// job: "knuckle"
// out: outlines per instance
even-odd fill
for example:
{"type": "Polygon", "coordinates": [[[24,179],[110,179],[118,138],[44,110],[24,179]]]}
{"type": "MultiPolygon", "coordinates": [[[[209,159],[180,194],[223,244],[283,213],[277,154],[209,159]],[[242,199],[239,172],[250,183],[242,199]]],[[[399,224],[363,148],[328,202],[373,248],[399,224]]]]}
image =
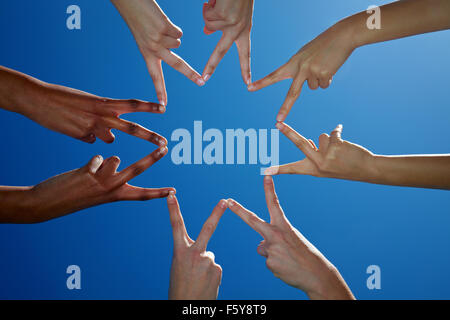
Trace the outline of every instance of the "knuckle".
{"type": "Polygon", "coordinates": [[[137,166],[135,167],[134,167],[132,171],[133,175],[137,176],[138,175],[142,174],[145,170],[142,166],[137,166]]]}
{"type": "Polygon", "coordinates": [[[329,136],[325,133],[322,133],[319,137],[319,139],[326,140],[324,139],[328,139],[329,136]]]}

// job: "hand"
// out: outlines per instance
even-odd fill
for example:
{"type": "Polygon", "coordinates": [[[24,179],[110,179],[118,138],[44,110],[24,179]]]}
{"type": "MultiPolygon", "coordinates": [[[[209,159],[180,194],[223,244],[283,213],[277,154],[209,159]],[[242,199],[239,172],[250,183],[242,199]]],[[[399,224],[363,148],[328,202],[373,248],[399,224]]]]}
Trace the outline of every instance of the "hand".
{"type": "Polygon", "coordinates": [[[336,72],[352,53],[355,47],[352,41],[352,37],[344,25],[339,23],[330,28],[306,45],[285,64],[275,71],[264,78],[253,83],[247,88],[251,91],[256,91],[273,84],[286,79],[293,79],[293,82],[289,90],[286,98],[277,116],[277,121],[284,121],[296,101],[300,95],[304,82],[307,81],[310,88],[315,91],[319,86],[324,89],[328,88],[336,72]]]}
{"type": "Polygon", "coordinates": [[[308,140],[298,133],[285,123],[277,123],[277,128],[287,137],[305,154],[306,158],[300,161],[266,169],[265,174],[269,175],[282,174],[299,174],[310,175],[318,177],[324,177],[364,181],[370,180],[377,175],[376,168],[373,164],[375,159],[373,154],[366,149],[358,145],[342,140],[341,136],[342,130],[342,125],[337,126],[332,132],[330,136],[324,133],[319,138],[319,148],[317,148],[312,140],[308,140]]]}
{"type": "Polygon", "coordinates": [[[186,230],[178,202],[173,192],[171,192],[167,199],[168,206],[173,233],[174,243],[174,252],[171,270],[169,294],[169,299],[174,300],[213,300],[217,298],[222,276],[222,269],[214,260],[215,256],[212,252],[206,251],[207,245],[218,224],[220,219],[227,207],[227,202],[222,199],[214,209],[211,215],[205,223],[195,243],[189,236],[186,230]]]}
{"type": "Polygon", "coordinates": [[[228,199],[228,207],[240,217],[251,227],[261,235],[264,239],[258,247],[256,252],[266,258],[266,265],[273,274],[289,285],[304,291],[312,299],[354,299],[350,290],[336,268],[288,221],[279,203],[271,176],[265,176],[264,181],[264,187],[267,205],[270,215],[271,223],[267,223],[232,199],[228,199]]]}
{"type": "Polygon", "coordinates": [[[180,47],[181,42],[182,32],[180,28],[173,24],[154,0],[142,0],[138,1],[120,0],[111,0],[125,20],[134,36],[140,50],[147,64],[148,70],[153,80],[155,86],[158,99],[162,105],[167,105],[167,95],[161,61],[165,62],[172,67],[183,74],[198,85],[203,87],[204,81],[200,75],[188,64],[180,57],[170,50],[180,47]]]}
{"type": "Polygon", "coordinates": [[[95,156],[83,167],[51,178],[31,188],[28,195],[34,202],[31,210],[14,216],[2,222],[23,223],[36,223],[45,221],[87,208],[106,203],[127,200],[147,200],[166,197],[173,188],[165,188],[153,189],[141,188],[130,185],[127,182],[142,173],[160,159],[167,153],[167,147],[162,147],[120,172],[116,171],[121,161],[118,157],[112,157],[105,160],[100,156],[95,156]]]}
{"type": "Polygon", "coordinates": [[[251,82],[251,73],[250,58],[251,44],[250,35],[252,26],[253,6],[253,0],[211,0],[203,5],[203,14],[205,22],[204,33],[208,35],[220,30],[224,33],[221,38],[207,64],[203,73],[203,79],[206,81],[211,77],[220,62],[235,41],[237,47],[241,66],[242,78],[248,86],[251,82]]]}

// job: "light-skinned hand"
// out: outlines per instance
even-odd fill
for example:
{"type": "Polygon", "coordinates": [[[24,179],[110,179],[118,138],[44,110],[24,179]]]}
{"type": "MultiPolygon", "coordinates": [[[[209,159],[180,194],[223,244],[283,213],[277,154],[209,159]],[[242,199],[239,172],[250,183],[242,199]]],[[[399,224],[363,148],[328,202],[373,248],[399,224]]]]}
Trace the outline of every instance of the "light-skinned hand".
{"type": "Polygon", "coordinates": [[[265,174],[269,175],[282,174],[297,174],[310,175],[318,177],[323,177],[353,180],[366,180],[370,176],[375,176],[374,154],[368,150],[360,146],[344,140],[341,137],[343,126],[339,125],[332,131],[330,135],[324,133],[319,136],[319,149],[312,140],[308,140],[285,123],[280,122],[276,124],[277,128],[301,150],[305,154],[306,158],[299,161],[266,169],[265,174]]]}
{"type": "Polygon", "coordinates": [[[290,224],[281,207],[276,194],[272,177],[266,176],[264,180],[264,188],[267,206],[270,214],[270,223],[266,222],[234,200],[228,198],[228,207],[252,228],[261,235],[264,239],[257,248],[257,253],[265,257],[268,269],[278,278],[289,285],[304,291],[312,299],[354,299],[353,295],[336,268],[295,228],[290,224]]]}

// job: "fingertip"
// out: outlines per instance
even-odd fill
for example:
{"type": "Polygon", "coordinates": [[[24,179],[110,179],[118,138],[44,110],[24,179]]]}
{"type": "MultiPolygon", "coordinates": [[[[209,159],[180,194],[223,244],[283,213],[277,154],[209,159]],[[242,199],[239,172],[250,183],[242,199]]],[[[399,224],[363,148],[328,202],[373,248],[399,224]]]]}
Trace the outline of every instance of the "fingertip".
{"type": "Polygon", "coordinates": [[[230,198],[229,198],[226,200],[229,208],[231,208],[235,206],[236,204],[235,200],[234,200],[230,198]]]}

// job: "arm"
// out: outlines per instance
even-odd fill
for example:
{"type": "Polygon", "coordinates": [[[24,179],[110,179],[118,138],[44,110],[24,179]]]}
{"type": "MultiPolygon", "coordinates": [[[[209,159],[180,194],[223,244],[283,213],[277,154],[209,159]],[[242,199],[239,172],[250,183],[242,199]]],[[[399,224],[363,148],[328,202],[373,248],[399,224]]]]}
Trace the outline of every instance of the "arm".
{"type": "Polygon", "coordinates": [[[356,14],[341,21],[343,28],[347,28],[354,35],[355,47],[360,47],[364,45],[426,33],[450,29],[450,2],[447,0],[404,0],[394,2],[380,7],[381,15],[381,28],[372,30],[366,27],[366,23],[368,16],[366,11],[356,14]]]}
{"type": "Polygon", "coordinates": [[[174,192],[170,192],[167,201],[171,223],[173,231],[174,245],[174,250],[170,276],[169,300],[213,300],[217,299],[220,284],[222,276],[222,268],[214,262],[215,257],[213,252],[206,251],[207,245],[219,222],[219,221],[227,207],[227,201],[221,200],[214,209],[211,215],[205,223],[196,241],[192,240],[187,233],[178,202],[174,192]]]}
{"type": "Polygon", "coordinates": [[[151,142],[159,146],[167,145],[165,138],[137,124],[119,118],[120,115],[133,112],[165,113],[165,107],[157,104],[138,100],[116,100],[99,97],[85,92],[57,85],[46,83],[25,74],[0,66],[0,108],[19,113],[49,129],[89,143],[94,143],[97,137],[107,143],[111,143],[116,139],[110,129],[116,129],[137,137],[151,142]]]}
{"type": "Polygon", "coordinates": [[[379,184],[440,189],[450,189],[450,155],[418,155],[390,156],[376,155],[360,146],[341,139],[342,128],[340,124],[330,135],[322,134],[319,138],[319,148],[317,148],[313,141],[305,138],[285,123],[278,123],[277,128],[284,134],[305,154],[306,158],[300,161],[270,168],[265,171],[267,175],[281,174],[301,174],[366,182],[379,184]]]}
{"type": "Polygon", "coordinates": [[[267,176],[264,180],[264,187],[267,206],[270,214],[270,224],[264,221],[252,212],[246,209],[236,201],[228,199],[228,207],[264,238],[256,251],[266,259],[266,265],[273,274],[289,285],[303,291],[313,300],[355,300],[354,296],[337,270],[297,229],[292,226],[284,214],[277,197],[272,178],[267,176]]]}
{"type": "Polygon", "coordinates": [[[157,150],[120,172],[116,172],[121,160],[117,157],[112,157],[105,160],[100,156],[93,157],[88,164],[81,168],[55,176],[33,187],[0,187],[0,223],[37,223],[42,222],[69,214],[83,209],[111,202],[129,200],[145,200],[166,197],[173,188],[165,188],[155,189],[141,188],[130,185],[127,182],[143,172],[164,156],[168,149],[164,147],[157,150]]]}
{"type": "Polygon", "coordinates": [[[284,121],[295,103],[301,94],[304,83],[307,82],[310,89],[315,90],[319,88],[325,89],[329,87],[335,74],[346,61],[356,48],[371,43],[390,40],[422,33],[450,29],[450,2],[446,0],[402,0],[380,7],[381,13],[381,29],[370,30],[367,26],[367,20],[369,16],[366,11],[357,14],[340,21],[325,31],[303,47],[285,64],[267,76],[249,85],[248,89],[253,92],[286,79],[293,79],[290,89],[277,115],[277,121],[284,121]]]}

